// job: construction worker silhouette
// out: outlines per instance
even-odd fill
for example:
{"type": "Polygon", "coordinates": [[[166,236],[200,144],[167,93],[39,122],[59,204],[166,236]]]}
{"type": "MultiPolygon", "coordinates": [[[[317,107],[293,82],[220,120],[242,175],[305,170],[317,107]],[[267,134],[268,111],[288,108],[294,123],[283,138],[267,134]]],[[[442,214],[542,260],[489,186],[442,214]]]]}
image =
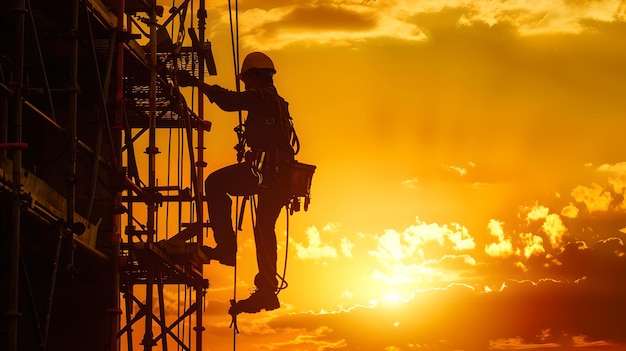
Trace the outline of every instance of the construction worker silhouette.
{"type": "Polygon", "coordinates": [[[276,72],[273,62],[268,56],[260,52],[253,52],[246,56],[243,62],[239,78],[245,85],[245,91],[239,92],[228,90],[217,85],[210,85],[189,76],[177,76],[179,85],[196,85],[211,101],[225,111],[247,111],[247,115],[242,133],[247,146],[244,161],[216,170],[207,177],[205,183],[206,198],[210,221],[216,243],[216,248],[205,247],[204,253],[212,260],[216,260],[227,266],[235,266],[237,245],[232,219],[232,196],[246,196],[258,194],[258,203],[254,233],[258,270],[254,280],[257,289],[249,298],[235,302],[229,311],[232,316],[242,312],[255,313],[264,310],[273,310],[281,307],[277,296],[278,282],[276,269],[277,257],[277,246],[275,230],[275,224],[283,206],[289,202],[291,195],[288,188],[288,173],[290,165],[294,162],[294,151],[290,143],[291,124],[289,119],[288,104],[278,93],[273,82],[273,76],[276,72]]]}

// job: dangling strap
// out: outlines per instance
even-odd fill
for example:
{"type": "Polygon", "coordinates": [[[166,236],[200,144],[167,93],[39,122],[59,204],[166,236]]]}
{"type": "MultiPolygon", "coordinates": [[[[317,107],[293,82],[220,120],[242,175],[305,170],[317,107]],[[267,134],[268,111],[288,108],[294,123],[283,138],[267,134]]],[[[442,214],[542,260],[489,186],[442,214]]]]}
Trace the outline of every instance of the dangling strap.
{"type": "MultiPolygon", "coordinates": [[[[229,326],[229,328],[234,327],[234,333],[238,335],[239,331],[237,324],[237,313],[231,313],[231,318],[232,316],[231,323],[229,326]]],[[[233,299],[230,300],[231,306],[230,310],[233,311],[236,303],[237,302],[233,299]]]]}

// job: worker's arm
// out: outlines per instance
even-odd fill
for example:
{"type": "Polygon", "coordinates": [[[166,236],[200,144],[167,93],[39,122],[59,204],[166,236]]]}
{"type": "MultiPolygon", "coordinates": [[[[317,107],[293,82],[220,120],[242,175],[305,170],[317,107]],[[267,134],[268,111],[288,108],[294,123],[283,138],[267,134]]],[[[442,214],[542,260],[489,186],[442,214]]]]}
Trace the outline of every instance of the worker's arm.
{"type": "Polygon", "coordinates": [[[192,76],[187,71],[178,71],[177,76],[177,81],[178,85],[183,87],[190,86],[196,86],[200,91],[208,97],[211,102],[217,104],[222,110],[229,111],[249,110],[249,107],[253,104],[256,97],[255,94],[251,94],[248,92],[239,92],[231,91],[220,86],[208,84],[192,76]]]}

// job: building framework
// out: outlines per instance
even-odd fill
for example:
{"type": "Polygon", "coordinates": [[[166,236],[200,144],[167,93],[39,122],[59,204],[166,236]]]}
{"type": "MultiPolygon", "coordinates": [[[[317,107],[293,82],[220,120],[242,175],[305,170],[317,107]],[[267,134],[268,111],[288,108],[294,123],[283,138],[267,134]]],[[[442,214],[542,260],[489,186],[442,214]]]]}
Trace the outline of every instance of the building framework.
{"type": "Polygon", "coordinates": [[[0,311],[0,348],[8,350],[150,350],[157,346],[162,349],[202,350],[202,308],[209,281],[203,277],[203,264],[208,262],[202,252],[203,234],[210,226],[203,207],[204,139],[212,124],[204,118],[202,96],[191,98],[194,114],[175,82],[175,70],[187,70],[200,77],[215,73],[210,43],[205,40],[205,1],[176,0],[168,7],[158,6],[155,0],[5,0],[0,5],[0,234],[0,311]],[[168,288],[185,295],[175,312],[166,308],[165,292],[168,288]],[[167,245],[163,240],[175,236],[184,239],[184,245],[167,245]]]}

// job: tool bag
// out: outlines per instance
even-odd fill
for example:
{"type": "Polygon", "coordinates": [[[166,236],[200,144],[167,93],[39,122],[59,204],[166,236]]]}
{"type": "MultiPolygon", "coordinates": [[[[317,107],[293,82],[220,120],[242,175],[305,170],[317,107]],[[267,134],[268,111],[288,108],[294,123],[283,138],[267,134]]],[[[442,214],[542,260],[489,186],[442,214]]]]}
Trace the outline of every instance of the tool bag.
{"type": "Polygon", "coordinates": [[[295,161],[290,165],[289,174],[288,185],[291,196],[289,204],[290,215],[300,210],[300,198],[304,198],[304,210],[307,212],[311,197],[310,193],[313,175],[316,169],[316,166],[295,161]]]}

